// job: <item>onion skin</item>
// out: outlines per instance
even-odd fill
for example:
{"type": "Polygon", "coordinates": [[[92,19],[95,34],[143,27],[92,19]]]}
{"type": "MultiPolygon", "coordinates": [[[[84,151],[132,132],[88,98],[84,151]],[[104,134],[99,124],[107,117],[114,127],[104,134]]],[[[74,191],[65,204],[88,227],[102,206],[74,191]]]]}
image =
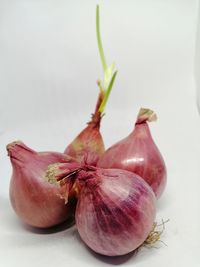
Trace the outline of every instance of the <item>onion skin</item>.
{"type": "Polygon", "coordinates": [[[98,169],[95,171],[90,171],[88,172],[82,171],[78,174],[78,178],[82,186],[77,205],[75,217],[78,231],[83,241],[94,251],[103,255],[112,256],[116,256],[123,255],[135,250],[137,248],[143,243],[149,234],[152,228],[156,212],[155,203],[155,196],[152,190],[144,180],[137,175],[127,171],[116,169],[98,169]]]}
{"type": "Polygon", "coordinates": [[[128,136],[122,140],[118,142],[105,151],[104,155],[101,158],[97,164],[98,167],[105,168],[117,168],[127,170],[135,173],[142,177],[152,188],[157,198],[159,198],[162,194],[166,185],[167,174],[164,160],[151,135],[147,121],[151,118],[148,116],[153,115],[151,110],[147,110],[146,117],[140,110],[133,132],[128,136]]]}
{"type": "Polygon", "coordinates": [[[105,150],[103,140],[100,132],[99,131],[99,127],[97,127],[91,124],[89,124],[75,139],[65,150],[64,153],[71,156],[80,162],[85,163],[89,165],[96,166],[97,163],[100,158],[103,154],[105,150]]]}
{"type": "MultiPolygon", "coordinates": [[[[22,142],[18,141],[10,144],[7,147],[8,154],[10,158],[13,169],[13,172],[10,183],[10,200],[14,210],[20,219],[28,225],[40,228],[48,228],[63,222],[73,215],[75,207],[75,199],[72,192],[69,203],[65,205],[64,201],[61,197],[61,188],[57,185],[50,184],[45,179],[45,172],[49,164],[57,162],[63,162],[70,161],[68,157],[62,153],[52,152],[37,152],[29,148],[22,142]]],[[[74,167],[75,163],[68,163],[70,168],[74,167]]]]}
{"type": "Polygon", "coordinates": [[[83,129],[73,141],[67,147],[64,152],[66,154],[74,158],[78,161],[85,164],[93,166],[97,166],[96,165],[99,159],[103,154],[105,150],[104,144],[102,136],[100,132],[100,124],[102,117],[101,113],[99,110],[99,108],[102,102],[104,97],[104,93],[101,91],[99,94],[96,106],[95,112],[92,116],[92,118],[87,127],[83,129]]]}

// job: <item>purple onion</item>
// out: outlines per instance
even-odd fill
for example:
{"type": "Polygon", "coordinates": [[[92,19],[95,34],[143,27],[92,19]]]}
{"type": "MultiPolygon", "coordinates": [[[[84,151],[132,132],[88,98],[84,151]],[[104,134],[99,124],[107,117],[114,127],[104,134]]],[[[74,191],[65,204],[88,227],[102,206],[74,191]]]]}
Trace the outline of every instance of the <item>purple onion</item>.
{"type": "Polygon", "coordinates": [[[117,168],[122,169],[136,173],[140,176],[150,185],[158,199],[162,194],[166,185],[167,176],[165,163],[162,156],[151,135],[149,127],[147,123],[148,121],[152,121],[156,119],[155,113],[151,110],[142,108],[139,113],[135,126],[134,130],[125,138],[121,140],[109,148],[105,152],[98,162],[96,166],[103,168],[117,168]]]}
{"type": "Polygon", "coordinates": [[[116,169],[101,169],[100,168],[90,171],[80,171],[78,177],[81,187],[80,193],[75,215],[78,231],[82,239],[90,248],[96,252],[104,255],[113,256],[123,255],[135,250],[137,248],[144,242],[152,229],[156,211],[155,204],[155,196],[152,190],[145,181],[135,174],[127,171],[116,169]]]}
{"type": "Polygon", "coordinates": [[[54,164],[57,162],[65,162],[65,170],[74,169],[80,165],[67,155],[55,152],[37,152],[30,148],[20,141],[17,141],[7,145],[7,149],[12,165],[13,171],[10,183],[10,201],[15,212],[22,221],[29,225],[40,228],[46,228],[54,226],[63,222],[68,219],[74,214],[75,206],[75,192],[71,191],[68,197],[69,200],[66,206],[61,196],[65,196],[62,189],[56,184],[51,184],[46,181],[45,174],[47,177],[51,173],[45,173],[49,164],[54,164]]]}

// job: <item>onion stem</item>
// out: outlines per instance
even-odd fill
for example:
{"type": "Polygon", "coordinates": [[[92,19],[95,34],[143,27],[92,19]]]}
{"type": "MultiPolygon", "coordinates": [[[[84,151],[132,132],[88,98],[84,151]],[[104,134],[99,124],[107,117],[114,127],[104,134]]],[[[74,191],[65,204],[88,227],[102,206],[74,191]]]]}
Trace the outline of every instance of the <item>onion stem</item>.
{"type": "Polygon", "coordinates": [[[155,112],[153,110],[145,108],[140,108],[137,118],[136,124],[138,124],[143,123],[148,121],[149,122],[155,121],[157,120],[157,116],[155,112]]]}
{"type": "Polygon", "coordinates": [[[104,93],[104,97],[102,102],[99,108],[99,112],[102,113],[103,113],[109,96],[112,89],[113,84],[116,76],[117,75],[117,71],[114,72],[115,65],[113,64],[112,64],[109,66],[107,66],[105,56],[101,39],[100,28],[100,20],[99,9],[99,5],[97,5],[96,8],[96,31],[98,47],[101,60],[103,69],[103,83],[100,81],[98,81],[98,84],[100,88],[100,91],[104,93]]]}
{"type": "Polygon", "coordinates": [[[101,39],[100,28],[100,22],[99,9],[99,5],[97,5],[96,8],[96,28],[97,40],[100,56],[103,68],[104,73],[105,72],[107,68],[106,60],[105,57],[103,48],[101,39]]]}
{"type": "Polygon", "coordinates": [[[103,113],[107,102],[109,96],[114,82],[115,78],[117,74],[117,71],[115,71],[112,77],[107,90],[106,91],[104,98],[101,104],[99,109],[100,113],[103,113]]]}

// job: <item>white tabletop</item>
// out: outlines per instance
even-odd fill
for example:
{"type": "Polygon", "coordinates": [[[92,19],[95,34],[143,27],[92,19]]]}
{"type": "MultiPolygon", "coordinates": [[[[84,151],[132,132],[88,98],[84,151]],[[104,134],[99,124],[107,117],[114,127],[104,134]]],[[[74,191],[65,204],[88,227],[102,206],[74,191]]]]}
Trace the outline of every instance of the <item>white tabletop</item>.
{"type": "Polygon", "coordinates": [[[110,265],[137,266],[165,266],[180,267],[189,266],[196,267],[200,266],[200,230],[200,193],[199,161],[200,149],[200,120],[196,106],[196,92],[193,73],[196,24],[197,18],[197,0],[144,1],[100,1],[102,38],[109,63],[115,62],[119,71],[102,123],[101,131],[107,147],[130,133],[134,126],[134,122],[140,106],[152,108],[158,114],[158,121],[150,125],[152,134],[165,159],[168,171],[168,183],[163,197],[158,201],[157,220],[170,219],[161,238],[166,245],[158,243],[159,249],[143,249],[136,256],[130,255],[118,258],[109,258],[96,255],[84,246],[79,237],[75,226],[67,229],[63,227],[46,231],[33,230],[21,223],[14,213],[10,205],[8,194],[11,166],[5,150],[6,144],[17,139],[23,140],[28,146],[41,151],[52,150],[63,151],[66,146],[85,125],[93,111],[98,91],[95,81],[103,76],[97,48],[95,32],[95,2],[91,0],[79,1],[24,1],[0,1],[0,152],[0,266],[6,267],[17,266],[61,266],[65,265],[76,266],[106,266],[110,265]]]}

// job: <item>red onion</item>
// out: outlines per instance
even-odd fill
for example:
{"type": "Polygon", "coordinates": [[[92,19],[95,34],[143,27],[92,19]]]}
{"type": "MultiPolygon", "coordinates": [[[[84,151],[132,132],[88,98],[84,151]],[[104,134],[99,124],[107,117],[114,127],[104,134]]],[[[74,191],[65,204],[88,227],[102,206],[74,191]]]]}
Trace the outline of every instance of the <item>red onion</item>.
{"type": "Polygon", "coordinates": [[[65,205],[64,201],[61,197],[62,191],[58,185],[52,185],[45,180],[45,172],[49,164],[57,162],[67,162],[65,166],[70,170],[76,167],[77,163],[73,162],[68,156],[61,153],[53,152],[37,152],[31,149],[21,142],[17,141],[10,144],[7,147],[8,154],[10,158],[13,169],[12,177],[10,183],[10,200],[13,208],[21,220],[32,226],[43,228],[54,226],[66,220],[73,214],[75,206],[73,193],[71,193],[69,203],[65,205]]]}
{"type": "MultiPolygon", "coordinates": [[[[152,229],[156,212],[155,203],[155,196],[152,190],[146,182],[136,174],[124,170],[114,169],[105,169],[85,167],[70,173],[67,169],[65,179],[63,171],[61,176],[56,175],[56,179],[62,182],[61,186],[69,182],[74,179],[73,175],[77,175],[75,179],[80,184],[80,190],[76,209],[75,218],[78,231],[83,241],[94,251],[101,254],[111,256],[116,256],[126,254],[136,249],[145,241],[152,229]]],[[[61,168],[62,164],[58,167],[61,168]]]]}
{"type": "Polygon", "coordinates": [[[100,132],[101,113],[99,110],[99,108],[101,104],[104,97],[104,93],[100,92],[96,106],[95,112],[92,116],[92,118],[87,127],[83,129],[80,133],[65,150],[64,153],[71,156],[77,160],[77,161],[86,163],[89,165],[97,166],[96,165],[97,162],[104,152],[105,151],[103,139],[100,132]]]}
{"type": "Polygon", "coordinates": [[[65,150],[64,153],[71,156],[75,158],[80,162],[84,163],[88,165],[96,166],[99,159],[105,151],[103,139],[100,132],[100,124],[102,116],[114,82],[115,78],[117,74],[117,71],[113,71],[115,70],[115,64],[107,65],[103,49],[100,32],[99,11],[99,7],[97,4],[96,13],[96,30],[98,47],[103,69],[103,81],[97,81],[100,88],[100,92],[96,106],[95,112],[92,116],[92,118],[87,127],[80,132],[80,133],[65,150]]]}
{"type": "Polygon", "coordinates": [[[159,198],[163,192],[166,184],[166,169],[164,161],[162,156],[153,140],[148,126],[147,121],[151,121],[156,119],[156,115],[152,110],[146,109],[141,109],[138,116],[134,129],[131,134],[122,140],[112,146],[106,151],[97,164],[98,167],[107,168],[117,168],[127,170],[135,173],[142,177],[152,188],[157,198],[159,198]]]}

